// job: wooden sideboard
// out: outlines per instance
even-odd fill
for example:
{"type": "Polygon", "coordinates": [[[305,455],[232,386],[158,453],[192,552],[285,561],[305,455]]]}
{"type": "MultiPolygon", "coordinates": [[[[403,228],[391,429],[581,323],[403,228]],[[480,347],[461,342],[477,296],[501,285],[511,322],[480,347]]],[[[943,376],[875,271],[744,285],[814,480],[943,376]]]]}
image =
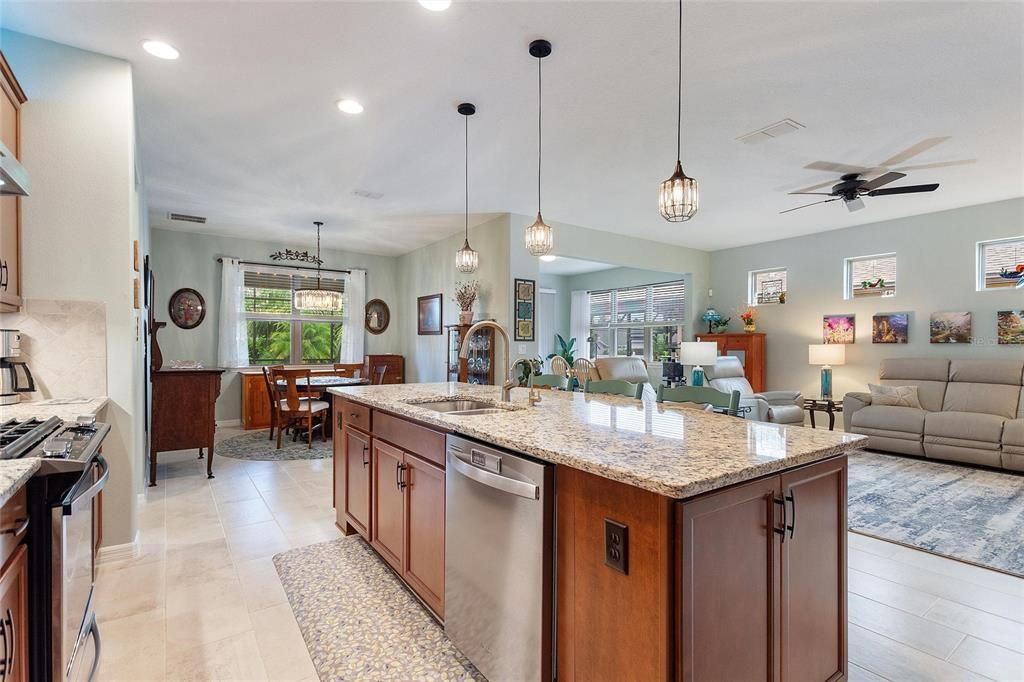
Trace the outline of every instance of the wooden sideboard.
{"type": "Polygon", "coordinates": [[[745,375],[755,393],[766,390],[765,374],[766,354],[766,334],[758,332],[750,333],[731,333],[698,335],[697,341],[717,342],[719,355],[731,355],[739,357],[744,367],[745,375]]]}
{"type": "Polygon", "coordinates": [[[222,368],[206,369],[160,369],[151,371],[152,391],[152,418],[150,432],[150,486],[156,486],[157,456],[159,452],[198,448],[202,458],[202,449],[206,449],[208,478],[213,478],[212,466],[213,462],[215,430],[215,404],[220,392],[222,368]]]}

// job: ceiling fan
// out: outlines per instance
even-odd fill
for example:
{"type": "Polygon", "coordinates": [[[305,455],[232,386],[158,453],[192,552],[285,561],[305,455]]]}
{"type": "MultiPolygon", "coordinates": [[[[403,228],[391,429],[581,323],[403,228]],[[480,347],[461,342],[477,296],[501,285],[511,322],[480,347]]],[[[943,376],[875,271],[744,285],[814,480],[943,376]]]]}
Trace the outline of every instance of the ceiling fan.
{"type": "Polygon", "coordinates": [[[819,204],[843,200],[847,208],[851,212],[859,210],[865,207],[862,197],[929,192],[936,190],[940,185],[936,183],[932,184],[914,185],[887,188],[883,186],[907,176],[905,173],[890,171],[869,180],[862,178],[860,173],[849,173],[842,176],[839,183],[834,185],[830,192],[790,192],[791,195],[810,195],[829,196],[829,199],[818,201],[782,211],[779,214],[786,213],[819,204]]]}

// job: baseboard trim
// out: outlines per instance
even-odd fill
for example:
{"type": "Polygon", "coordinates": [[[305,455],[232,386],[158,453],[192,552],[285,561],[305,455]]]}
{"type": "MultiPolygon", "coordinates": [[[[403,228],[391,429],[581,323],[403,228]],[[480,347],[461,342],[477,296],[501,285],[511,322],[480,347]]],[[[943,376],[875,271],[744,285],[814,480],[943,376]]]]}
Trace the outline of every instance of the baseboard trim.
{"type": "Polygon", "coordinates": [[[140,555],[139,534],[137,533],[133,541],[128,543],[100,547],[98,552],[97,563],[102,564],[117,561],[135,559],[140,555]]]}
{"type": "Polygon", "coordinates": [[[232,419],[228,420],[216,420],[216,426],[221,427],[237,427],[242,425],[241,419],[232,419]]]}

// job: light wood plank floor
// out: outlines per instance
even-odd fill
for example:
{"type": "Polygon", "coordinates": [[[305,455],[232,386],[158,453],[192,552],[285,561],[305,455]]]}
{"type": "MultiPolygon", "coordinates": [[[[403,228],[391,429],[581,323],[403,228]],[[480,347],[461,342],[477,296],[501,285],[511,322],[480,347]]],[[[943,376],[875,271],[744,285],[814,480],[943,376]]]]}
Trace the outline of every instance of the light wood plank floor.
{"type": "MultiPolygon", "coordinates": [[[[101,680],[316,680],[316,675],[270,558],[281,551],[339,537],[332,518],[330,460],[282,462],[249,462],[218,457],[215,463],[216,480],[206,481],[203,463],[192,452],[161,455],[158,488],[148,489],[140,509],[142,555],[134,560],[101,564],[97,590],[104,650],[101,680]]],[[[1024,580],[851,533],[849,570],[850,598],[849,658],[851,680],[931,681],[992,679],[1024,681],[1024,580]]],[[[239,429],[221,429],[218,438],[239,434],[239,429]]]]}

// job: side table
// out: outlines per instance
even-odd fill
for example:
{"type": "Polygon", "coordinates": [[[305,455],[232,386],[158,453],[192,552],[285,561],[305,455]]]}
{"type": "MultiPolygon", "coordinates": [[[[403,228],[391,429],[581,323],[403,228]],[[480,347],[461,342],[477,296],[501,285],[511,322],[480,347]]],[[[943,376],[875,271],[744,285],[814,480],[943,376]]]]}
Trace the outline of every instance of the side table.
{"type": "Polygon", "coordinates": [[[829,431],[834,430],[835,418],[835,413],[843,413],[843,400],[836,401],[831,399],[813,398],[804,398],[803,409],[809,412],[811,424],[812,428],[816,428],[815,417],[815,412],[819,411],[824,412],[828,415],[829,421],[829,431]]]}

